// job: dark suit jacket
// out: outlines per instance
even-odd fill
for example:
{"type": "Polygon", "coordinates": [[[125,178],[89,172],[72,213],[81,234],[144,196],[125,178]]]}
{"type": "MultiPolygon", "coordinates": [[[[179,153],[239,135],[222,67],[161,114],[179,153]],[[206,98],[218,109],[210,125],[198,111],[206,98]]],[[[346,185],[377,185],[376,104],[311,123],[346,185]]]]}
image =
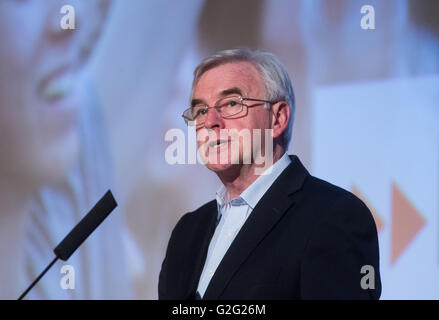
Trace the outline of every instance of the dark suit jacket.
{"type": "MultiPolygon", "coordinates": [[[[301,163],[297,156],[291,156],[292,162],[281,174],[260,200],[236,237],[219,265],[202,299],[379,299],[381,291],[378,242],[376,227],[371,213],[361,200],[349,192],[310,175],[301,163]],[[363,289],[360,284],[363,276],[368,276],[369,289],[363,289]],[[375,272],[360,273],[363,265],[372,265],[375,272]],[[370,281],[373,274],[375,279],[374,284],[370,281]]],[[[183,216],[173,230],[159,277],[159,299],[193,299],[205,261],[210,240],[216,227],[217,205],[215,200],[183,216]]]]}

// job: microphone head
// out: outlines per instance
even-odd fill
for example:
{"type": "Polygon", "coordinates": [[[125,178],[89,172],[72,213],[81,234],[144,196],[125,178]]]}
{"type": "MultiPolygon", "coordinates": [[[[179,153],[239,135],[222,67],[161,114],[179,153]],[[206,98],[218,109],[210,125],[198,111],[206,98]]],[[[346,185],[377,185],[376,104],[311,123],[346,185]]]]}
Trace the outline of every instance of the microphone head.
{"type": "Polygon", "coordinates": [[[71,231],[58,245],[54,250],[55,255],[64,261],[66,261],[85,240],[118,205],[109,189],[106,193],[87,214],[71,231]]]}

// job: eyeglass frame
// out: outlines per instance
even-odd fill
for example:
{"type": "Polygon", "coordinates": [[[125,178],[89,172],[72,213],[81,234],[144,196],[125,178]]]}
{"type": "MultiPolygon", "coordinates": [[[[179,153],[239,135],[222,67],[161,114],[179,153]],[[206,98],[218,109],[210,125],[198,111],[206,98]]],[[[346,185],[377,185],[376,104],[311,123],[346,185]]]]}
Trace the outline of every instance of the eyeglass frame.
{"type": "MultiPolygon", "coordinates": [[[[239,95],[232,95],[234,96],[226,97],[222,98],[218,100],[217,101],[214,106],[211,107],[207,104],[203,104],[206,108],[207,110],[213,108],[217,109],[218,112],[220,116],[224,119],[233,119],[234,116],[240,113],[244,110],[244,106],[247,108],[256,107],[254,106],[249,106],[242,102],[244,101],[248,101],[263,102],[272,105],[278,102],[252,98],[244,97],[243,97],[239,95]],[[243,109],[233,115],[228,117],[224,117],[220,111],[218,110],[219,106],[217,105],[219,101],[223,100],[224,99],[231,98],[233,97],[238,97],[240,98],[240,102],[239,102],[243,108],[243,109]]],[[[194,108],[191,106],[183,112],[182,116],[184,119],[185,123],[189,126],[189,122],[195,122],[195,118],[194,120],[188,119],[185,115],[185,113],[194,108]]],[[[205,121],[200,124],[195,124],[191,126],[199,126],[204,125],[205,121]]]]}

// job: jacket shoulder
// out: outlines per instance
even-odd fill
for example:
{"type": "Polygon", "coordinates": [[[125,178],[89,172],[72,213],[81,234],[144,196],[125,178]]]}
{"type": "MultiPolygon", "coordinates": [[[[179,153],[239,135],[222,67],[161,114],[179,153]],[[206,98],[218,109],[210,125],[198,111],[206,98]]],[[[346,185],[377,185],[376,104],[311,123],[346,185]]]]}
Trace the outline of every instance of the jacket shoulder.
{"type": "Polygon", "coordinates": [[[336,224],[344,229],[349,229],[353,232],[361,231],[362,232],[370,232],[376,235],[377,231],[375,222],[371,212],[364,202],[351,192],[321,179],[311,176],[309,176],[303,187],[303,195],[302,199],[308,209],[309,217],[313,224],[317,224],[329,222],[332,224],[336,224]]]}
{"type": "Polygon", "coordinates": [[[377,229],[371,211],[355,194],[317,178],[310,177],[303,189],[309,189],[306,195],[310,208],[308,212],[313,217],[307,242],[305,258],[302,263],[304,273],[302,279],[302,296],[307,299],[379,299],[381,292],[381,283],[379,269],[379,251],[377,229]],[[366,265],[374,267],[374,286],[369,290],[365,290],[360,286],[361,270],[366,265]]]}
{"type": "Polygon", "coordinates": [[[341,202],[346,204],[350,204],[358,207],[364,209],[368,210],[368,209],[361,199],[360,199],[355,195],[352,192],[323,180],[310,175],[304,185],[304,190],[305,195],[311,195],[318,203],[331,206],[341,202]]]}
{"type": "Polygon", "coordinates": [[[179,220],[175,227],[175,228],[180,227],[189,223],[197,221],[197,222],[201,221],[198,219],[205,219],[217,211],[217,205],[216,200],[213,200],[206,203],[195,210],[184,214],[179,220]]]}

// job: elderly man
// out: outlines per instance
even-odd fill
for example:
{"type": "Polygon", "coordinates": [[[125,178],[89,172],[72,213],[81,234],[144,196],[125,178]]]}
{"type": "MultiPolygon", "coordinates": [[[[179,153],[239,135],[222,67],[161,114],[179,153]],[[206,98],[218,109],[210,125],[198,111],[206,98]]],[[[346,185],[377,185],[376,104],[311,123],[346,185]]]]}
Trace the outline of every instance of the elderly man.
{"type": "Polygon", "coordinates": [[[272,53],[244,49],[221,51],[203,61],[195,70],[190,108],[182,114],[188,124],[196,126],[199,148],[209,169],[216,173],[223,185],[217,192],[216,199],[183,216],[173,230],[159,277],[159,299],[378,299],[381,292],[378,243],[376,227],[369,209],[357,198],[347,191],[311,176],[296,156],[287,156],[286,150],[291,137],[294,111],[294,93],[289,77],[283,66],[272,53]],[[222,131],[260,131],[251,137],[250,144],[256,155],[246,156],[243,135],[228,135],[224,140],[222,131]],[[267,136],[273,141],[267,150],[267,136]],[[266,163],[268,158],[274,164],[266,163]],[[262,173],[257,170],[265,167],[262,173]]]}

